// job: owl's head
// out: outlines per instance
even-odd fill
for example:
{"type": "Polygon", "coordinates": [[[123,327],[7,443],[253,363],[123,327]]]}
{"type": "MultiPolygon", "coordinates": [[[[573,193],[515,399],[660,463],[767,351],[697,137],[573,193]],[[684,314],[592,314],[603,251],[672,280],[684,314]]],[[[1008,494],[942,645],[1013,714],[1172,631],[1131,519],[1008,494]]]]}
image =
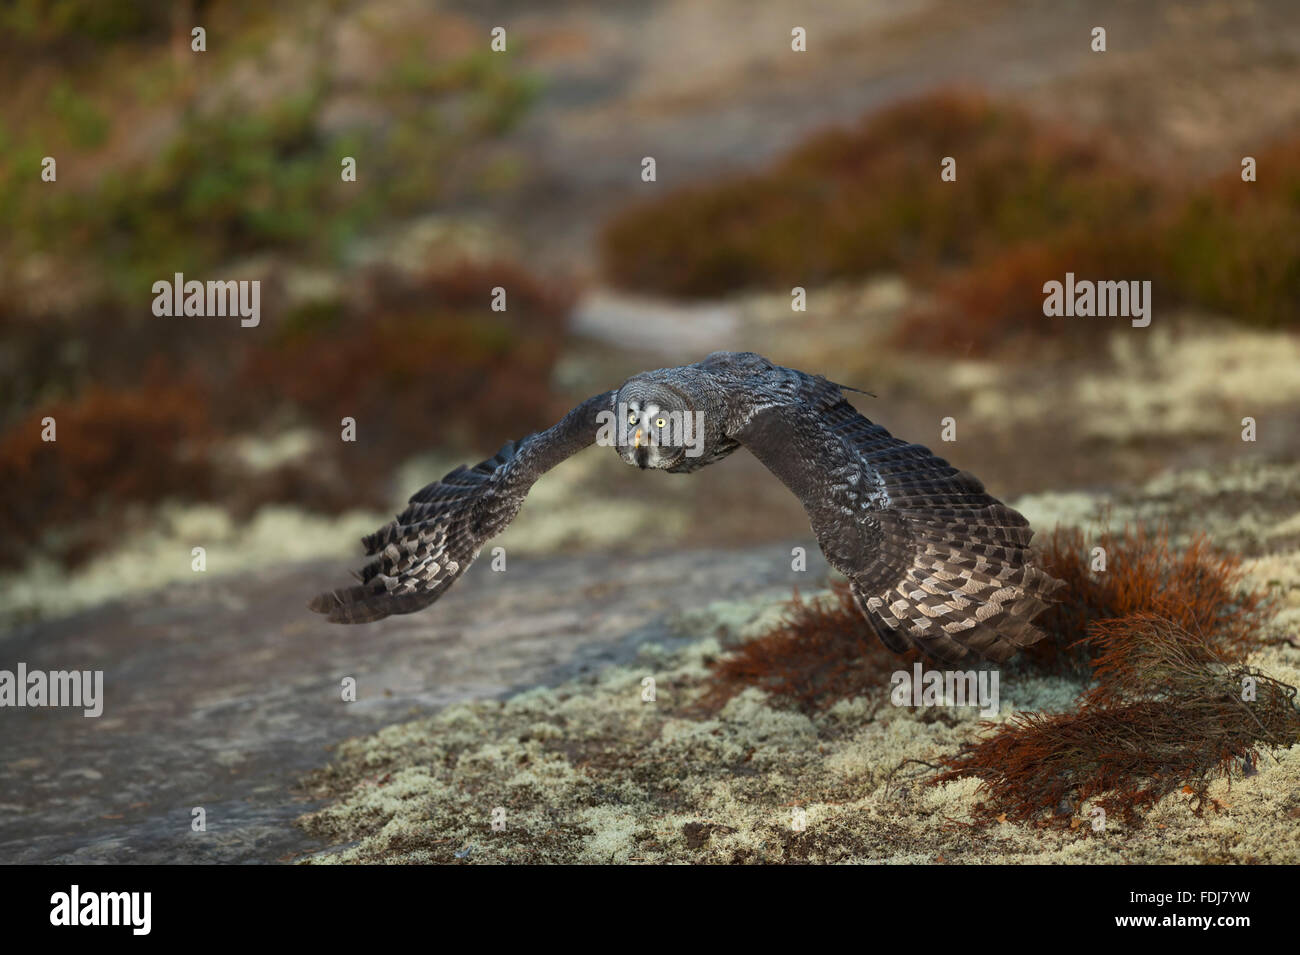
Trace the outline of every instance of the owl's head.
{"type": "Polygon", "coordinates": [[[685,391],[664,382],[639,376],[628,380],[617,393],[614,412],[618,426],[617,451],[625,463],[642,468],[668,469],[682,464],[686,458],[699,456],[704,438],[702,417],[685,391]]]}

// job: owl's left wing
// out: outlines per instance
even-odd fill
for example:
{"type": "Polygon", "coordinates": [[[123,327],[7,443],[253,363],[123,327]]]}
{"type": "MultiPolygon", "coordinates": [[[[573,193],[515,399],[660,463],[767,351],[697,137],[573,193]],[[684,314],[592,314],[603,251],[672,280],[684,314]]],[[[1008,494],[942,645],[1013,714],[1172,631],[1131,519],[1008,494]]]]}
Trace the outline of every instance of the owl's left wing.
{"type": "Polygon", "coordinates": [[[857,412],[830,381],[808,378],[797,400],[775,404],[756,412],[733,434],[801,499],[826,559],[849,578],[855,599],[885,644],[898,653],[914,646],[942,662],[982,657],[1002,662],[1043,635],[1031,622],[1062,583],[1043,571],[1030,544],[1033,533],[1024,517],[988,494],[974,476],[956,469],[924,447],[899,440],[857,412]]]}
{"type": "Polygon", "coordinates": [[[494,456],[471,468],[461,466],[417,492],[397,519],[362,540],[371,561],[360,570],[357,585],[321,593],[307,605],[337,623],[359,623],[417,611],[435,602],[470,565],[486,542],[501,532],[514,519],[534,481],[551,468],[596,441],[600,411],[612,410],[615,391],[611,391],[584,401],[550,429],[507,444],[494,456]]]}

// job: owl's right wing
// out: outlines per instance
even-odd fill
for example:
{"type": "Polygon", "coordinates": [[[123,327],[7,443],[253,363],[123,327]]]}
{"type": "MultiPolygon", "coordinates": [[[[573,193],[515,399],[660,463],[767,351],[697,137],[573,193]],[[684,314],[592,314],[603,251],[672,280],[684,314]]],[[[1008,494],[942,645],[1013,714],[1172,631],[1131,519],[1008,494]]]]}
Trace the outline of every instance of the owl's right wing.
{"type": "Polygon", "coordinates": [[[374,558],[357,573],[360,584],[321,593],[308,604],[309,608],[339,623],[361,623],[417,611],[435,602],[470,565],[486,542],[504,530],[518,512],[532,484],[548,470],[596,441],[600,412],[613,409],[614,390],[584,401],[550,429],[507,444],[494,456],[471,468],[461,466],[412,495],[407,508],[392,522],[362,540],[366,553],[374,558]]]}
{"type": "Polygon", "coordinates": [[[987,494],[979,481],[919,445],[901,441],[860,414],[829,381],[808,378],[797,400],[773,405],[755,413],[734,436],[801,498],[826,559],[849,578],[855,599],[885,644],[898,653],[914,646],[942,662],[983,657],[1002,662],[1043,635],[1031,622],[1062,583],[1043,571],[1030,544],[1033,533],[1024,516],[987,494]]]}

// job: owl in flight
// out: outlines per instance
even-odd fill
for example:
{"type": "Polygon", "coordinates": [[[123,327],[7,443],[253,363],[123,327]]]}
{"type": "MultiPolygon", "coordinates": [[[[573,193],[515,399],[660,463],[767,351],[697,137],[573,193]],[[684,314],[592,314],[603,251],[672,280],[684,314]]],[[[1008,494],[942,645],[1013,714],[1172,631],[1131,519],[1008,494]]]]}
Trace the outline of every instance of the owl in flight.
{"type": "Polygon", "coordinates": [[[774,364],[754,353],[716,352],[697,364],[639,373],[617,389],[584,400],[553,427],[504,446],[495,456],[471,468],[462,466],[417,492],[396,520],[362,540],[372,560],[357,574],[360,584],[319,594],[308,606],[337,623],[360,623],[424,609],[439,598],[518,512],[532,484],[554,466],[592,444],[610,444],[629,465],[687,474],[722,459],[743,445],[801,500],[827,561],[848,578],[854,598],[884,644],[897,653],[913,647],[942,662],[1005,660],[1043,635],[1031,622],[1061,583],[1042,569],[1030,544],[1033,532],[1023,516],[987,494],[981,482],[918,445],[901,441],[857,412],[833,381],[774,364]]]}

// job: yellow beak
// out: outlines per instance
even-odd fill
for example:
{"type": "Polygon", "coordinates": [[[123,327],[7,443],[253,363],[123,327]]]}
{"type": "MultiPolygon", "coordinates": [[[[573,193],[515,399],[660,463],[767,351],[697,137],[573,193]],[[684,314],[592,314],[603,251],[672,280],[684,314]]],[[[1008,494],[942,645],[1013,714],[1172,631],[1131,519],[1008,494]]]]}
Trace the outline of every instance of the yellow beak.
{"type": "Polygon", "coordinates": [[[634,439],[634,448],[639,448],[641,438],[643,433],[643,429],[638,428],[635,434],[634,439]]]}

